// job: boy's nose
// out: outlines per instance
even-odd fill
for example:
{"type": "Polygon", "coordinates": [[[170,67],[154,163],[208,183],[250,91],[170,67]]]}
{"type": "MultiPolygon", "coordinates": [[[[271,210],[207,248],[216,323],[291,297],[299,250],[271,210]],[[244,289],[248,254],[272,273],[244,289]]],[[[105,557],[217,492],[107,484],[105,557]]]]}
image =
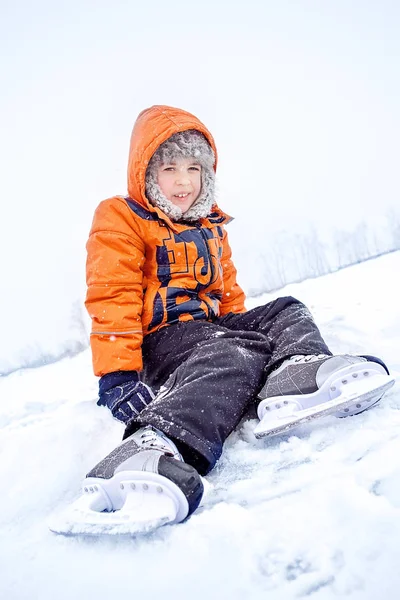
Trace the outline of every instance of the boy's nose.
{"type": "Polygon", "coordinates": [[[187,174],[178,173],[176,179],[176,183],[182,185],[186,185],[190,183],[190,180],[187,174]]]}

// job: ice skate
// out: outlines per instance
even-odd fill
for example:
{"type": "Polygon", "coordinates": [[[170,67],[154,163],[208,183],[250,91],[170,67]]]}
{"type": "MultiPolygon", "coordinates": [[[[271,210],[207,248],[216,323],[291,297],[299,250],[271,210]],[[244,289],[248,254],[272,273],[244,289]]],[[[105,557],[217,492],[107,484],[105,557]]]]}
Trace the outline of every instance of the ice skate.
{"type": "Polygon", "coordinates": [[[174,443],[161,432],[149,425],[136,432],[115,449],[89,472],[83,484],[83,494],[71,507],[62,520],[49,526],[52,531],[66,535],[92,535],[135,534],[148,532],[164,524],[181,522],[196,510],[202,498],[204,489],[202,479],[192,466],[185,464],[174,443]]]}
{"type": "Polygon", "coordinates": [[[351,416],[363,412],[378,402],[386,391],[392,387],[395,381],[381,361],[373,357],[366,357],[346,355],[332,356],[323,355],[313,356],[298,355],[290,358],[268,376],[267,380],[259,395],[261,401],[257,410],[260,421],[254,431],[256,437],[272,436],[285,432],[306,421],[330,414],[340,417],[351,416]]]}

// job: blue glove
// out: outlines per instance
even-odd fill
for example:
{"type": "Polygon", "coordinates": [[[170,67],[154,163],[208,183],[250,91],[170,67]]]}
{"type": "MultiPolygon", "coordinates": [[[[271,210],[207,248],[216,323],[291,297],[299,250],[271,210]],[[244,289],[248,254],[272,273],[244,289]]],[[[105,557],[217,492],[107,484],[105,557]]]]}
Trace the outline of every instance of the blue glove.
{"type": "Polygon", "coordinates": [[[100,406],[107,406],[110,410],[114,418],[122,422],[127,423],[136,417],[155,397],[150,387],[140,381],[137,371],[117,371],[102,376],[99,381],[99,399],[97,403],[100,406]]]}

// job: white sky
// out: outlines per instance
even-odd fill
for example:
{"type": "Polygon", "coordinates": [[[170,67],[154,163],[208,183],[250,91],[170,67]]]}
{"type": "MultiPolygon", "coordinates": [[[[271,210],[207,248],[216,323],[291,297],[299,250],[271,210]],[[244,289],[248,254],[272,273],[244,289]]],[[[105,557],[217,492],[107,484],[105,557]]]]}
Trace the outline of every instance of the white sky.
{"type": "Polygon", "coordinates": [[[131,128],[138,113],[147,106],[163,103],[187,109],[201,118],[214,134],[220,155],[219,202],[223,209],[237,217],[230,230],[237,261],[242,264],[261,251],[269,232],[301,228],[312,219],[320,228],[349,227],[367,215],[374,224],[390,205],[400,207],[398,174],[400,129],[400,5],[397,1],[298,0],[170,2],[104,1],[87,0],[16,2],[0,0],[0,162],[1,166],[0,193],[1,210],[0,235],[1,270],[0,295],[6,336],[10,349],[45,334],[59,336],[68,315],[71,300],[84,294],[84,246],[95,206],[104,198],[126,191],[126,161],[131,128]]]}

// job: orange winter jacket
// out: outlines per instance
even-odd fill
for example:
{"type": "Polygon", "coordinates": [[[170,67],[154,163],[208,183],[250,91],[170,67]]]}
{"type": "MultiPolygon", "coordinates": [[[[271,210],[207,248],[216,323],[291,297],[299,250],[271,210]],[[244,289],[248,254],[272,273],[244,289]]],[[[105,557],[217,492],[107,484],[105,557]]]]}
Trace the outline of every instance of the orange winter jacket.
{"type": "Polygon", "coordinates": [[[164,106],[153,106],[140,114],[135,124],[131,139],[128,169],[128,197],[115,196],[102,202],[96,210],[87,246],[87,289],[86,307],[92,320],[91,343],[94,373],[99,376],[118,370],[142,370],[141,344],[144,336],[165,326],[184,321],[201,320],[211,321],[217,316],[232,312],[245,312],[243,291],[236,282],[236,270],[231,259],[231,251],[223,225],[231,219],[214,204],[210,216],[194,224],[173,222],[159,209],[151,205],[145,195],[145,172],[150,159],[160,144],[177,132],[193,129],[203,132],[216,154],[214,141],[210,133],[196,117],[184,111],[164,106]]]}

